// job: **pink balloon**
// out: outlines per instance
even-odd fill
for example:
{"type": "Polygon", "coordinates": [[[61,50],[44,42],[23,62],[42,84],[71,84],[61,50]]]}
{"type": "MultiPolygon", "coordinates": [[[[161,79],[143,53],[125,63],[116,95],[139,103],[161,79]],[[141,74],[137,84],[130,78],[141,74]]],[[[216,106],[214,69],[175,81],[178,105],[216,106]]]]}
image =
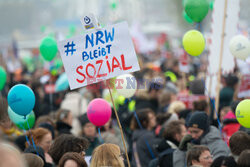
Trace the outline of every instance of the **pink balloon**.
{"type": "Polygon", "coordinates": [[[87,108],[87,114],[89,121],[93,123],[96,126],[102,126],[106,124],[109,120],[111,116],[112,111],[111,108],[110,104],[105,100],[100,98],[95,98],[97,99],[92,100],[89,104],[87,108]]]}

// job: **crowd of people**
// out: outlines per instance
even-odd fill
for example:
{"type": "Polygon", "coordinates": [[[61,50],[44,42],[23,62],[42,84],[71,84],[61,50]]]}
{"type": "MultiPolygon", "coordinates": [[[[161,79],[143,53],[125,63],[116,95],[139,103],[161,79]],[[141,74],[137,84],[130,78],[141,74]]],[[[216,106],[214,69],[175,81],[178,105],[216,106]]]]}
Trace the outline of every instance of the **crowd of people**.
{"type": "Polygon", "coordinates": [[[44,68],[38,68],[31,72],[23,65],[14,72],[8,72],[7,83],[1,92],[0,105],[0,167],[46,167],[50,166],[69,167],[99,167],[103,166],[123,167],[127,166],[138,167],[192,167],[250,167],[250,133],[249,129],[242,127],[237,121],[235,114],[236,106],[242,99],[237,99],[238,77],[239,72],[236,68],[233,73],[222,76],[222,87],[220,91],[219,108],[217,112],[211,98],[205,95],[207,93],[204,84],[205,68],[203,63],[190,59],[190,72],[185,74],[179,70],[179,61],[173,55],[163,60],[159,66],[152,65],[152,59],[139,54],[138,58],[141,70],[133,74],[140,84],[134,96],[128,99],[118,95],[112,90],[115,103],[112,107],[117,109],[123,130],[129,158],[129,165],[126,158],[126,150],[123,145],[122,139],[114,112],[107,124],[100,128],[100,135],[98,134],[97,127],[90,122],[86,113],[87,107],[90,101],[96,98],[103,98],[110,102],[110,98],[100,86],[87,86],[80,89],[55,92],[47,91],[47,87],[54,84],[63,71],[63,67],[56,73],[44,68]],[[34,127],[28,130],[20,129],[9,119],[8,110],[7,94],[11,87],[20,83],[25,84],[33,90],[36,100],[34,110],[36,121],[34,127]],[[207,98],[194,101],[191,108],[178,99],[178,95],[195,95],[204,96],[207,98]]]}

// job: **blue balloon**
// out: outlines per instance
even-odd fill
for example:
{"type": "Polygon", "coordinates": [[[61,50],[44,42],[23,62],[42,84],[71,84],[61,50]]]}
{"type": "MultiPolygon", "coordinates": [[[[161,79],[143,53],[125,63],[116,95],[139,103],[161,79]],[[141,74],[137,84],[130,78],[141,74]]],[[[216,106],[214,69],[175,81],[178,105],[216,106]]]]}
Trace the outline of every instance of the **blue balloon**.
{"type": "Polygon", "coordinates": [[[19,115],[14,112],[9,106],[8,108],[8,115],[10,119],[18,128],[28,130],[28,129],[33,127],[35,123],[35,115],[33,111],[29,112],[31,113],[29,114],[24,118],[24,116],[19,115]]]}
{"type": "Polygon", "coordinates": [[[10,107],[15,113],[19,115],[26,116],[33,110],[35,103],[35,96],[32,90],[27,86],[23,84],[18,84],[11,88],[8,94],[7,100],[10,107]]]}
{"type": "Polygon", "coordinates": [[[69,84],[66,73],[63,73],[63,75],[62,73],[56,82],[55,87],[55,91],[57,92],[67,90],[69,86],[69,84]]]}

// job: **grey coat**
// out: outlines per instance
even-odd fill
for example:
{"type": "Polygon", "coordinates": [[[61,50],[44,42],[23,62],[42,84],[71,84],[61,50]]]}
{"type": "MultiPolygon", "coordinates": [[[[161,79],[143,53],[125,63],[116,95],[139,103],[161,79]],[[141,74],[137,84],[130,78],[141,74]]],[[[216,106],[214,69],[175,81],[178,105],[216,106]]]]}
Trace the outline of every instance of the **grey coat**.
{"type": "Polygon", "coordinates": [[[220,131],[215,127],[214,126],[210,126],[210,129],[208,133],[201,139],[201,143],[199,144],[207,146],[210,150],[211,154],[214,156],[214,160],[215,159],[220,156],[228,156],[230,153],[230,151],[226,143],[222,139],[220,131]]]}
{"type": "MultiPolygon", "coordinates": [[[[215,159],[220,156],[228,156],[230,153],[230,151],[227,145],[222,139],[220,132],[216,127],[212,126],[211,125],[209,131],[201,140],[200,145],[204,145],[208,147],[209,148],[211,153],[214,157],[214,159],[215,159]]],[[[178,149],[173,154],[174,167],[178,167],[185,166],[186,156],[186,152],[178,149]]]]}
{"type": "Polygon", "coordinates": [[[149,163],[153,158],[152,158],[146,143],[145,141],[147,141],[155,156],[157,156],[157,152],[156,152],[155,148],[161,140],[158,138],[156,138],[153,132],[143,129],[145,130],[135,130],[133,133],[132,139],[133,143],[136,143],[136,150],[133,150],[132,164],[132,167],[136,167],[135,154],[136,151],[137,151],[137,152],[141,167],[147,167],[149,163]]]}

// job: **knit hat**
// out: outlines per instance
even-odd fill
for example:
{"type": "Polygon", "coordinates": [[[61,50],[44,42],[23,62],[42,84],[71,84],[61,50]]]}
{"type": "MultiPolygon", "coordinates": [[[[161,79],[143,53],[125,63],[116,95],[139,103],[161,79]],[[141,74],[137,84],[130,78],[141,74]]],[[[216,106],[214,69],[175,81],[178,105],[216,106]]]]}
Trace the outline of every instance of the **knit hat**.
{"type": "Polygon", "coordinates": [[[87,113],[84,114],[80,116],[78,117],[80,118],[78,118],[81,124],[81,126],[86,126],[84,125],[90,122],[87,116],[87,113]]]}
{"type": "Polygon", "coordinates": [[[209,119],[206,113],[204,112],[197,112],[199,111],[195,112],[191,115],[191,117],[188,122],[188,127],[192,127],[201,129],[205,131],[206,132],[209,128],[209,119]]]}
{"type": "Polygon", "coordinates": [[[44,128],[50,131],[52,135],[53,140],[55,136],[55,131],[53,126],[51,124],[47,123],[42,123],[37,126],[43,128],[44,128]]]}

